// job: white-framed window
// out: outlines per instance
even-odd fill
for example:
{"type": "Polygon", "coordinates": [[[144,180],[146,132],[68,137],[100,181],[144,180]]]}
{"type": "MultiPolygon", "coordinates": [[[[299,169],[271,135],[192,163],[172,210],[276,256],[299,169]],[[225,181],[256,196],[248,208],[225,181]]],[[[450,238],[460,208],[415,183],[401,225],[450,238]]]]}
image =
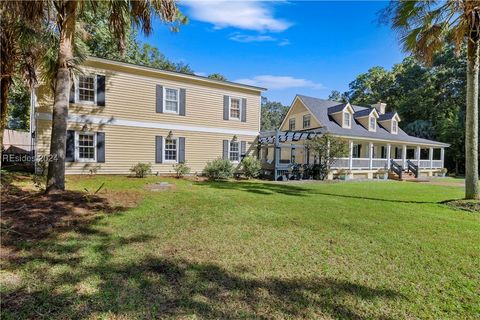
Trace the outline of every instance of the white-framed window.
{"type": "Polygon", "coordinates": [[[229,146],[229,160],[233,162],[239,162],[240,160],[240,143],[237,141],[230,141],[229,146]]]}
{"type": "Polygon", "coordinates": [[[96,104],[96,94],[97,90],[96,89],[97,85],[96,80],[96,76],[92,75],[79,75],[77,80],[76,93],[76,101],[83,103],[96,104]]]}
{"type": "Polygon", "coordinates": [[[295,120],[296,119],[293,118],[289,119],[289,131],[295,131],[295,120]]]}
{"type": "Polygon", "coordinates": [[[350,128],[351,124],[351,115],[348,111],[343,113],[343,127],[350,128]]]}
{"type": "Polygon", "coordinates": [[[392,133],[397,133],[398,129],[398,124],[397,120],[392,120],[392,133]]]}
{"type": "Polygon", "coordinates": [[[241,100],[238,98],[234,98],[230,97],[229,116],[230,119],[235,119],[240,120],[240,112],[241,100]]]}
{"type": "Polygon", "coordinates": [[[175,164],[178,160],[178,139],[176,138],[165,138],[164,141],[164,162],[175,162],[175,164]]]}
{"type": "Polygon", "coordinates": [[[376,130],[376,121],[375,117],[371,117],[373,116],[369,117],[369,126],[370,130],[376,130]]]}
{"type": "Polygon", "coordinates": [[[75,154],[76,152],[75,158],[80,162],[96,162],[96,134],[93,132],[75,132],[75,154]]]}
{"type": "Polygon", "coordinates": [[[303,118],[303,126],[304,130],[305,128],[309,128],[310,126],[311,116],[309,115],[304,115],[303,118]]]}
{"type": "Polygon", "coordinates": [[[179,110],[179,90],[177,89],[164,87],[164,100],[165,112],[178,114],[179,110]]]}

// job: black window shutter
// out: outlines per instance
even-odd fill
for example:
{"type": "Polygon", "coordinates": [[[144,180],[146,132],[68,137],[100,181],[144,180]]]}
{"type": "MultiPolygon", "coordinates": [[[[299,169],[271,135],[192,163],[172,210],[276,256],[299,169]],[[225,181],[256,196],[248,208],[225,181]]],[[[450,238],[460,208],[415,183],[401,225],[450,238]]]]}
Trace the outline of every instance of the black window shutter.
{"type": "Polygon", "coordinates": [[[97,105],[100,106],[105,106],[105,76],[103,75],[97,75],[97,105]]]}
{"type": "Polygon", "coordinates": [[[229,148],[229,141],[227,140],[223,140],[223,158],[224,160],[228,160],[229,158],[228,150],[229,148]]]}
{"type": "Polygon", "coordinates": [[[156,85],[156,112],[159,113],[163,113],[163,86],[159,85],[156,85]]]}
{"type": "Polygon", "coordinates": [[[224,99],[224,106],[223,119],[225,120],[229,120],[229,96],[226,96],[225,94],[224,99]]]}
{"type": "Polygon", "coordinates": [[[243,98],[241,101],[242,106],[241,111],[242,111],[241,114],[241,120],[242,122],[246,122],[247,110],[247,99],[243,98]]]}
{"type": "Polygon", "coordinates": [[[246,141],[241,141],[240,144],[240,148],[241,156],[242,158],[246,156],[246,141]]]}
{"type": "Polygon", "coordinates": [[[179,106],[179,115],[184,116],[186,115],[186,90],[184,89],[180,89],[179,106]]]}
{"type": "Polygon", "coordinates": [[[105,133],[103,132],[97,132],[96,137],[97,135],[97,162],[102,163],[106,162],[105,161],[105,133]]]}
{"type": "Polygon", "coordinates": [[[66,141],[66,149],[65,162],[74,162],[75,160],[75,131],[71,130],[67,130],[66,141]]]}
{"type": "Polygon", "coordinates": [[[155,137],[156,139],[155,158],[155,162],[158,163],[162,163],[163,157],[163,137],[161,136],[157,136],[155,137]]]}
{"type": "Polygon", "coordinates": [[[72,84],[71,82],[71,88],[69,96],[69,102],[71,103],[75,103],[75,83],[73,79],[71,80],[72,84]]]}
{"type": "Polygon", "coordinates": [[[183,137],[179,137],[178,140],[179,145],[178,154],[178,162],[181,163],[185,163],[185,138],[183,137]]]}

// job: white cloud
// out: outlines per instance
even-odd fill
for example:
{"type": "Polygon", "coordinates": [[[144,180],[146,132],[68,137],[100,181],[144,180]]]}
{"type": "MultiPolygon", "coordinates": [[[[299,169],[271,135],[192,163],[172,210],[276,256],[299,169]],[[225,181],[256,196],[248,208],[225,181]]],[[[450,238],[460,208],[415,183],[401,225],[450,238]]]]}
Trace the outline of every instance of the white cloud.
{"type": "Polygon", "coordinates": [[[181,2],[188,10],[187,15],[193,19],[213,24],[218,29],[229,27],[233,27],[246,30],[254,30],[262,32],[268,31],[273,32],[280,32],[285,30],[292,26],[290,22],[274,17],[271,4],[265,2],[251,1],[243,1],[213,0],[209,1],[201,0],[197,1],[193,0],[181,2]]]}
{"type": "Polygon", "coordinates": [[[317,89],[322,89],[326,88],[321,84],[309,80],[287,76],[260,75],[259,75],[249,79],[238,79],[234,81],[237,82],[249,85],[264,87],[268,89],[281,89],[298,88],[307,87],[317,89]]]}
{"type": "Polygon", "coordinates": [[[194,72],[195,75],[200,76],[206,77],[208,75],[204,72],[194,72]]]}
{"type": "Polygon", "coordinates": [[[287,46],[291,44],[291,42],[287,39],[281,39],[283,40],[279,42],[278,45],[281,46],[287,46]]]}
{"type": "Polygon", "coordinates": [[[246,43],[255,42],[273,42],[277,41],[277,39],[271,36],[265,35],[252,35],[236,34],[231,36],[229,39],[238,42],[246,43]]]}

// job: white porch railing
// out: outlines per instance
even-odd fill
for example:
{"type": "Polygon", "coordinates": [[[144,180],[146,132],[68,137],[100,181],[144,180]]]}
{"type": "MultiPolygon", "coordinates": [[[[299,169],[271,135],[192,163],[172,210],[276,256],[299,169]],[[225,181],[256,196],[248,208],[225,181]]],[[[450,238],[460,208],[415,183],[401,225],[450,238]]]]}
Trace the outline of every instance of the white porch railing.
{"type": "Polygon", "coordinates": [[[349,158],[337,158],[334,163],[333,162],[332,168],[337,169],[348,169],[349,167],[349,158]]]}
{"type": "Polygon", "coordinates": [[[376,158],[372,159],[372,167],[373,169],[388,168],[389,166],[388,160],[386,159],[374,159],[376,158]]]}
{"type": "Polygon", "coordinates": [[[353,158],[352,161],[352,168],[357,169],[369,169],[370,163],[370,159],[368,158],[353,158]]]}
{"type": "Polygon", "coordinates": [[[439,168],[443,168],[443,161],[441,160],[433,160],[432,163],[432,168],[436,168],[435,169],[439,168]]]}

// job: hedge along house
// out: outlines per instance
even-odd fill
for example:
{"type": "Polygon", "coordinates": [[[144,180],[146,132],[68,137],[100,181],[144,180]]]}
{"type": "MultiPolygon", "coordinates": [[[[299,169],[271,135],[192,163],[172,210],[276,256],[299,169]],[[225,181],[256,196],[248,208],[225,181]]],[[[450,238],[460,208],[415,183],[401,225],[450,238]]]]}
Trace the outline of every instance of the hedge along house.
{"type": "Polygon", "coordinates": [[[315,163],[315,157],[305,146],[305,141],[311,139],[315,136],[327,133],[345,140],[348,144],[349,156],[344,158],[337,158],[328,179],[333,179],[341,169],[349,171],[350,178],[375,178],[379,169],[391,169],[400,179],[406,170],[414,172],[415,176],[426,175],[430,176],[440,172],[444,164],[444,149],[450,145],[443,143],[410,136],[399,127],[400,117],[396,112],[385,113],[386,105],[381,103],[368,107],[364,107],[300,95],[297,94],[278,131],[261,133],[259,140],[259,151],[265,175],[270,175],[276,180],[284,178],[292,170],[292,166],[298,164],[307,166],[315,163]]]}
{"type": "MultiPolygon", "coordinates": [[[[66,156],[66,174],[77,174],[96,172],[102,174],[128,174],[135,163],[151,163],[153,173],[164,174],[173,173],[173,164],[186,162],[193,172],[201,173],[207,162],[219,158],[228,159],[238,165],[242,157],[257,150],[257,139],[260,129],[260,108],[262,88],[179,73],[103,59],[90,57],[81,68],[81,72],[75,76],[70,96],[66,156]]],[[[53,99],[46,87],[41,85],[35,91],[34,141],[36,154],[48,154],[50,149],[52,109],[53,99]]]]}

